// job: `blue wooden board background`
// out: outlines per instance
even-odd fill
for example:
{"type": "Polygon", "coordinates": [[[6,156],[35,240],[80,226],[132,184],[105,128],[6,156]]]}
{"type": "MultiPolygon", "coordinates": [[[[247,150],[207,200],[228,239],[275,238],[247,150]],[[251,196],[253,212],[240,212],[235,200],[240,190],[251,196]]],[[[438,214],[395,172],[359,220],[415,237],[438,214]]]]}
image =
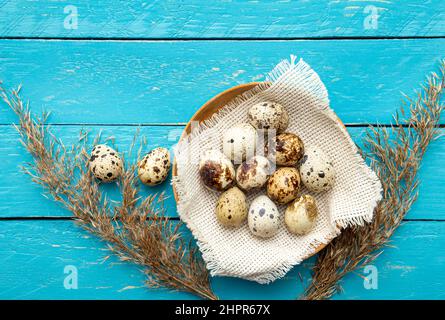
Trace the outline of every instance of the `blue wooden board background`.
{"type": "MultiPolygon", "coordinates": [[[[80,129],[115,137],[119,150],[126,150],[139,124],[148,141],[148,148],[174,145],[186,122],[204,102],[219,92],[239,83],[263,80],[270,69],[282,59],[295,54],[307,61],[318,73],[328,88],[332,106],[347,126],[352,137],[359,146],[367,124],[388,123],[401,100],[401,91],[411,94],[429,71],[437,71],[437,61],[445,56],[445,2],[440,0],[424,1],[219,1],[156,1],[47,1],[3,0],[0,4],[0,80],[9,88],[24,84],[23,92],[35,111],[50,110],[54,113],[50,120],[54,131],[67,144],[75,142],[80,129]],[[78,14],[78,29],[66,29],[65,21],[74,8],[78,14]],[[369,26],[369,15],[376,9],[378,25],[369,26]]],[[[120,299],[139,298],[144,299],[195,298],[188,294],[146,289],[142,285],[143,277],[138,268],[113,259],[103,260],[109,254],[102,243],[81,230],[69,219],[70,214],[43,196],[41,188],[31,183],[18,167],[31,159],[22,149],[12,125],[17,120],[2,102],[0,112],[0,299],[39,299],[120,299]],[[64,267],[73,264],[79,271],[79,289],[70,291],[64,288],[64,267]]],[[[378,290],[366,290],[363,284],[363,269],[348,275],[343,282],[344,292],[335,299],[384,299],[445,298],[444,286],[445,206],[443,202],[443,186],[445,147],[442,139],[432,145],[425,158],[420,173],[420,197],[395,235],[392,244],[375,263],[379,276],[378,290]]],[[[299,296],[309,281],[313,258],[295,268],[284,278],[270,285],[261,285],[237,279],[213,277],[212,284],[220,297],[230,299],[292,299],[299,296]]],[[[165,184],[154,189],[170,195],[167,204],[170,217],[178,217],[170,185],[165,184]]],[[[106,186],[111,196],[117,196],[113,186],[106,186]]],[[[145,187],[144,194],[154,191],[145,187]]]]}
{"type": "Polygon", "coordinates": [[[176,0],[130,1],[99,1],[77,0],[64,1],[56,0],[30,1],[22,0],[3,0],[0,4],[0,22],[0,35],[11,37],[60,37],[131,38],[228,38],[232,37],[253,38],[325,37],[422,36],[440,36],[445,27],[445,3],[441,0],[418,1],[414,0],[397,1],[383,0],[368,1],[364,0],[337,1],[293,1],[289,0],[241,1],[214,0],[203,2],[199,0],[185,1],[176,0]],[[68,13],[78,13],[78,29],[66,29],[63,24],[68,13]],[[374,12],[378,16],[376,28],[370,27],[367,17],[374,12]],[[76,11],[72,11],[72,5],[76,11]]]}
{"type": "MultiPolygon", "coordinates": [[[[21,83],[26,84],[24,93],[31,100],[35,110],[50,109],[54,111],[52,123],[69,124],[116,124],[117,117],[120,124],[186,123],[197,109],[211,97],[236,84],[263,80],[267,73],[281,60],[295,54],[310,64],[323,80],[330,94],[331,104],[344,123],[389,123],[395,108],[401,100],[400,92],[411,93],[425,77],[427,71],[434,70],[439,59],[443,58],[444,39],[396,39],[392,40],[361,40],[233,41],[94,41],[0,40],[0,69],[5,85],[13,87],[21,83]]],[[[0,110],[0,123],[9,124],[16,120],[8,110],[0,110]]]]}

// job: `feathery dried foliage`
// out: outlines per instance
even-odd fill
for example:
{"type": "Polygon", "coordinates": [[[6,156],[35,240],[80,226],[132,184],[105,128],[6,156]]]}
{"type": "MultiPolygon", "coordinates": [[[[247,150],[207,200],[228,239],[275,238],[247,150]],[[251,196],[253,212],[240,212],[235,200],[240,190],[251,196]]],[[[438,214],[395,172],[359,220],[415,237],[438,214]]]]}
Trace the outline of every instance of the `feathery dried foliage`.
{"type": "Polygon", "coordinates": [[[371,263],[381,253],[384,246],[388,245],[390,238],[401,223],[406,214],[416,199],[418,184],[417,175],[421,161],[429,144],[439,136],[438,124],[445,105],[440,101],[445,88],[445,60],[440,63],[440,76],[433,72],[428,78],[415,99],[405,96],[406,100],[400,111],[395,114],[394,123],[389,129],[382,126],[370,127],[364,139],[364,147],[363,154],[368,160],[382,182],[383,190],[383,198],[375,210],[375,216],[372,222],[364,226],[347,228],[319,254],[313,270],[313,278],[304,295],[303,299],[325,299],[329,298],[340,290],[339,282],[347,273],[371,263]]]}
{"type": "Polygon", "coordinates": [[[45,124],[47,114],[40,119],[34,119],[29,110],[29,105],[23,103],[20,97],[20,89],[7,93],[0,84],[0,94],[3,99],[18,116],[19,122],[16,128],[21,137],[21,142],[33,158],[33,162],[26,164],[24,171],[32,177],[32,181],[43,186],[49,195],[73,213],[77,223],[106,242],[109,249],[124,261],[129,261],[141,266],[147,278],[146,285],[150,287],[159,287],[188,292],[207,299],[217,299],[210,286],[208,272],[202,259],[193,245],[185,240],[179,230],[181,223],[169,220],[165,215],[162,195],[156,195],[143,199],[138,196],[138,179],[135,174],[136,164],[125,165],[123,174],[118,183],[122,198],[118,204],[112,203],[101,191],[95,179],[88,169],[88,156],[86,152],[87,134],[82,132],[78,144],[68,149],[50,132],[50,126],[45,124]]]}

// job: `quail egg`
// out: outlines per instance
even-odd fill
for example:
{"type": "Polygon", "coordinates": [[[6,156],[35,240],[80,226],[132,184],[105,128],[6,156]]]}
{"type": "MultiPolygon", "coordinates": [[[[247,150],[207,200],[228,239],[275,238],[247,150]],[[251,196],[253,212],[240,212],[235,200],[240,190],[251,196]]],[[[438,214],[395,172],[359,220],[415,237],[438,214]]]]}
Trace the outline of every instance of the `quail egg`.
{"type": "Polygon", "coordinates": [[[269,178],[271,169],[270,163],[268,159],[262,156],[254,156],[254,157],[244,162],[237,168],[236,175],[236,180],[239,187],[246,191],[264,186],[269,178]]]}
{"type": "Polygon", "coordinates": [[[199,173],[202,181],[205,186],[212,190],[223,191],[230,187],[233,183],[235,179],[235,170],[233,165],[231,161],[223,154],[217,150],[213,149],[205,152],[201,157],[199,165],[199,173]]]}
{"type": "Polygon", "coordinates": [[[313,228],[315,224],[318,215],[318,211],[315,200],[312,196],[308,195],[303,195],[295,200],[289,205],[285,211],[285,215],[284,219],[288,230],[292,233],[298,235],[304,235],[310,232],[313,228]]]}
{"type": "Polygon", "coordinates": [[[300,188],[300,178],[298,170],[294,168],[290,167],[282,167],[273,173],[269,179],[267,185],[267,194],[269,198],[276,202],[280,204],[285,204],[297,198],[300,188]]]}
{"type": "Polygon", "coordinates": [[[254,127],[247,123],[243,123],[234,126],[226,131],[223,136],[223,153],[231,160],[235,162],[235,164],[241,164],[245,160],[250,157],[254,156],[256,148],[257,138],[257,133],[254,127]]]}
{"type": "Polygon", "coordinates": [[[280,133],[284,132],[288,128],[289,122],[289,116],[287,111],[283,108],[283,113],[279,123],[279,127],[277,132],[280,133]]]}
{"type": "Polygon", "coordinates": [[[170,154],[168,149],[159,147],[152,150],[144,156],[138,164],[138,175],[140,179],[143,183],[147,185],[152,186],[162,183],[167,178],[171,165],[170,158],[170,154]]]}
{"type": "Polygon", "coordinates": [[[122,160],[117,152],[112,148],[106,145],[102,144],[101,145],[97,145],[92,149],[89,161],[89,167],[94,176],[99,180],[105,182],[111,182],[118,178],[122,174],[123,164],[122,160]]]}
{"type": "Polygon", "coordinates": [[[273,129],[277,132],[281,132],[286,130],[289,121],[289,117],[287,112],[284,107],[280,104],[275,102],[268,101],[264,101],[256,104],[251,107],[248,112],[248,116],[250,124],[256,128],[261,129],[268,130],[273,129]]]}
{"type": "Polygon", "coordinates": [[[269,238],[273,236],[278,232],[279,228],[280,219],[279,218],[279,212],[276,206],[268,197],[264,195],[260,195],[252,201],[249,209],[248,218],[248,225],[251,232],[256,236],[263,238],[269,238]]]}
{"type": "Polygon", "coordinates": [[[301,160],[300,171],[301,180],[305,187],[314,192],[322,192],[331,189],[335,181],[336,172],[330,159],[319,147],[312,145],[305,148],[304,154],[301,160]]]}
{"type": "Polygon", "coordinates": [[[246,197],[240,189],[236,187],[232,187],[226,191],[221,194],[217,202],[216,209],[216,216],[218,221],[223,225],[229,227],[238,227],[246,220],[248,212],[247,209],[246,197]]]}
{"type": "Polygon", "coordinates": [[[272,150],[267,150],[266,154],[267,153],[271,156],[271,161],[274,156],[277,165],[284,166],[295,166],[303,155],[304,151],[304,145],[302,141],[296,134],[290,133],[283,133],[276,136],[275,140],[275,144],[272,148],[272,150]]]}

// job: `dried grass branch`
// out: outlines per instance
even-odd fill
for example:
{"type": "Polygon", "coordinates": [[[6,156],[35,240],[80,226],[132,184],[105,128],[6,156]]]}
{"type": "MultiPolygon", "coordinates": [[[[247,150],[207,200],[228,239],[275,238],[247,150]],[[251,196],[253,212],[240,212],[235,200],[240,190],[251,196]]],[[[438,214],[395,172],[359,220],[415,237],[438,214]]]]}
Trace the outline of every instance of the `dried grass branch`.
{"type": "Polygon", "coordinates": [[[394,125],[388,129],[380,125],[369,129],[364,140],[364,157],[368,159],[371,165],[381,180],[383,187],[383,199],[376,208],[374,220],[370,223],[360,227],[347,228],[319,254],[313,272],[313,280],[306,290],[304,299],[328,299],[340,290],[339,282],[347,273],[371,263],[382,251],[414,202],[417,198],[417,188],[419,183],[417,176],[421,161],[429,144],[439,136],[438,125],[444,106],[441,101],[445,86],[445,61],[441,61],[440,68],[440,74],[432,73],[414,99],[405,96],[406,102],[394,117],[394,125]]]}
{"type": "Polygon", "coordinates": [[[88,168],[88,156],[86,152],[87,134],[81,131],[79,143],[68,149],[51,133],[50,126],[45,124],[47,114],[41,119],[34,119],[29,110],[29,106],[24,104],[20,97],[20,88],[8,94],[0,85],[0,94],[3,99],[18,116],[19,122],[16,128],[21,137],[22,144],[33,157],[33,161],[24,167],[25,172],[31,176],[33,181],[41,185],[53,199],[59,202],[74,214],[78,224],[107,243],[108,248],[123,261],[129,261],[142,266],[147,278],[146,285],[150,287],[159,287],[188,292],[207,299],[217,299],[210,286],[209,274],[201,257],[194,246],[185,240],[179,230],[181,224],[166,218],[162,195],[155,195],[141,200],[138,195],[138,180],[135,174],[135,165],[126,165],[123,174],[118,183],[122,199],[118,204],[112,204],[102,192],[88,168]]]}

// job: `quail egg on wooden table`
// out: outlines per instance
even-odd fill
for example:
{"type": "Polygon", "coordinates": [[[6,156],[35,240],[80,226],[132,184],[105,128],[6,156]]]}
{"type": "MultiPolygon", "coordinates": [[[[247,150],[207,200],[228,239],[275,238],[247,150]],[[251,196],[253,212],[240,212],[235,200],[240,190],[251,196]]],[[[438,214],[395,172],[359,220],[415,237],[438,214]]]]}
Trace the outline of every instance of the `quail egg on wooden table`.
{"type": "Polygon", "coordinates": [[[235,164],[239,164],[243,161],[255,155],[256,146],[257,142],[257,132],[255,128],[251,125],[247,123],[243,123],[234,126],[229,129],[224,133],[223,138],[223,153],[231,160],[235,162],[235,164]]]}
{"type": "Polygon", "coordinates": [[[145,184],[150,186],[154,186],[163,182],[167,177],[171,166],[169,149],[164,148],[160,147],[152,150],[148,153],[139,161],[138,166],[138,175],[141,181],[145,184]]]}
{"type": "Polygon", "coordinates": [[[265,184],[269,178],[271,169],[270,163],[268,159],[262,156],[255,156],[244,162],[237,168],[236,175],[236,180],[239,187],[244,190],[247,191],[254,189],[260,188],[265,185],[265,184]]]}
{"type": "Polygon", "coordinates": [[[232,163],[224,154],[217,150],[213,149],[204,152],[200,159],[199,168],[199,174],[204,185],[208,188],[212,190],[220,191],[224,191],[232,185],[235,180],[235,171],[234,167],[232,163]]]}
{"type": "Polygon", "coordinates": [[[280,204],[285,204],[297,198],[300,188],[300,178],[298,170],[292,167],[282,167],[273,173],[269,179],[267,185],[267,194],[269,198],[280,204]]]}
{"type": "Polygon", "coordinates": [[[332,188],[332,187],[335,182],[336,173],[332,163],[328,156],[318,147],[314,145],[306,147],[300,166],[300,174],[302,182],[306,188],[314,192],[319,192],[326,191],[332,188]]]}
{"type": "MultiPolygon", "coordinates": [[[[266,151],[270,153],[270,156],[275,158],[276,164],[282,166],[295,166],[302,157],[304,152],[304,146],[303,142],[296,134],[292,133],[283,133],[276,136],[275,141],[275,145],[271,149],[266,151]]],[[[269,145],[267,148],[269,149],[269,145]]]]}
{"type": "Polygon", "coordinates": [[[248,225],[251,232],[256,236],[263,238],[269,238],[274,236],[278,232],[279,228],[280,219],[279,218],[279,212],[276,206],[268,197],[264,195],[260,195],[252,201],[249,209],[248,218],[248,225]]]}
{"type": "Polygon", "coordinates": [[[269,101],[264,101],[254,105],[249,109],[248,114],[249,121],[251,125],[258,129],[262,129],[266,130],[273,129],[277,132],[282,132],[287,129],[289,121],[289,117],[287,112],[284,107],[280,104],[275,102],[269,101]]]}
{"type": "Polygon", "coordinates": [[[216,216],[218,221],[223,225],[229,227],[237,227],[241,225],[246,220],[248,212],[247,209],[246,197],[242,191],[237,187],[232,187],[226,191],[221,194],[217,202],[216,209],[216,216]]]}
{"type": "Polygon", "coordinates": [[[308,195],[303,195],[295,200],[286,208],[285,213],[285,223],[289,231],[294,234],[299,235],[304,235],[310,232],[313,228],[315,224],[316,220],[318,216],[318,211],[315,200],[312,196],[308,195]]]}
{"type": "Polygon", "coordinates": [[[97,145],[92,149],[89,161],[89,167],[94,176],[99,180],[107,183],[115,180],[122,174],[123,164],[122,160],[119,155],[117,151],[107,145],[101,144],[102,145],[97,145]]]}

